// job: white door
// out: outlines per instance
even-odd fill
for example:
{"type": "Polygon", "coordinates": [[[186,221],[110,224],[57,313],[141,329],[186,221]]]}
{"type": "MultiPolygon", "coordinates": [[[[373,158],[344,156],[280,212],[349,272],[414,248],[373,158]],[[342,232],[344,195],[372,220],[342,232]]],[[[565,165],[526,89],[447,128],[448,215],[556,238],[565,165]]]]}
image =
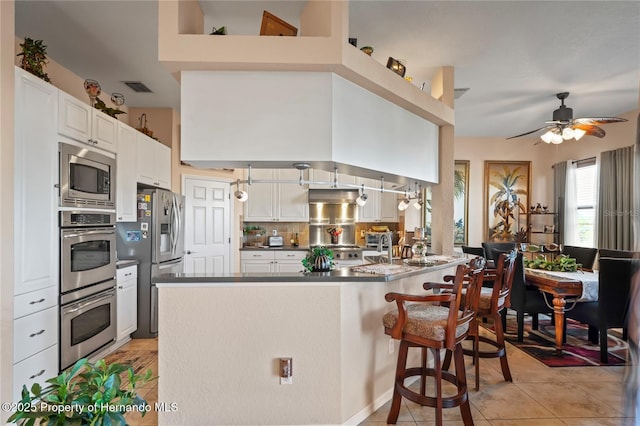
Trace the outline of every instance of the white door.
{"type": "Polygon", "coordinates": [[[187,177],[185,181],[185,272],[213,274],[220,273],[230,273],[230,200],[229,196],[230,186],[228,182],[187,177]]]}

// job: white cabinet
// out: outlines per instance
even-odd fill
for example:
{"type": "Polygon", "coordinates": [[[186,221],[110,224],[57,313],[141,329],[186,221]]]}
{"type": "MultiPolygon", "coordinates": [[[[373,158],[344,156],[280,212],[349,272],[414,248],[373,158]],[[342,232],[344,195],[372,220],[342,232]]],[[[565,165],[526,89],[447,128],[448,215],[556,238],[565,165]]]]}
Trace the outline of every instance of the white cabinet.
{"type": "Polygon", "coordinates": [[[276,251],[272,249],[265,249],[263,250],[249,250],[241,252],[241,271],[248,273],[292,272],[299,272],[304,270],[301,261],[307,256],[307,251],[301,250],[289,251],[285,250],[281,250],[276,251]]]}
{"type": "Polygon", "coordinates": [[[129,338],[130,334],[137,330],[137,265],[125,267],[117,270],[117,300],[116,304],[117,320],[117,334],[116,339],[118,343],[129,338]]]}
{"type": "MultiPolygon", "coordinates": [[[[378,189],[375,190],[367,189],[365,191],[368,196],[367,204],[358,207],[358,218],[360,222],[398,222],[397,199],[397,194],[389,192],[382,192],[378,189]]],[[[357,181],[359,185],[363,184],[368,187],[380,188],[380,181],[366,178],[358,178],[357,181]]],[[[385,184],[385,188],[390,188],[390,185],[385,184]]]]}
{"type": "Polygon", "coordinates": [[[116,192],[116,215],[117,221],[128,222],[135,222],[137,219],[137,183],[136,179],[137,155],[137,147],[136,147],[138,131],[123,123],[118,123],[117,151],[116,192]]]}
{"type": "MultiPolygon", "coordinates": [[[[256,169],[252,171],[252,180],[280,180],[292,181],[292,183],[258,183],[244,187],[250,197],[244,204],[244,220],[267,222],[277,221],[296,222],[309,222],[307,186],[294,183],[299,180],[300,174],[298,170],[292,169],[256,169]]],[[[307,180],[307,175],[302,178],[307,180]]]]}
{"type": "Polygon", "coordinates": [[[14,289],[16,295],[29,292],[58,284],[58,262],[57,191],[54,186],[58,182],[57,109],[57,99],[58,91],[55,87],[16,67],[15,149],[14,153],[15,181],[14,197],[15,233],[14,256],[14,289]]]}
{"type": "Polygon", "coordinates": [[[57,224],[57,192],[54,185],[58,183],[58,88],[16,67],[15,85],[14,214],[14,278],[13,355],[14,372],[13,391],[14,401],[19,401],[22,384],[30,387],[33,382],[41,382],[58,374],[58,356],[59,238],[57,224]]]}
{"type": "Polygon", "coordinates": [[[171,188],[171,149],[163,144],[139,132],[138,131],[136,144],[137,152],[137,182],[170,190],[171,188]]]}
{"type": "Polygon", "coordinates": [[[115,153],[117,149],[117,138],[118,120],[100,111],[64,92],[60,90],[58,100],[58,108],[59,112],[58,121],[58,133],[81,142],[115,153]]]}

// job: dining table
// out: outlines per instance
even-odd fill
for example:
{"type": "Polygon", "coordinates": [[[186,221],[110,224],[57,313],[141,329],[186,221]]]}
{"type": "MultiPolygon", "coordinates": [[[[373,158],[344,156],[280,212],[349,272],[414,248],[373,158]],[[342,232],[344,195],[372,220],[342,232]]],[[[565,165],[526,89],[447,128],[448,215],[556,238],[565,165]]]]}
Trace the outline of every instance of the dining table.
{"type": "Polygon", "coordinates": [[[584,271],[580,270],[573,272],[550,271],[530,268],[525,268],[525,277],[526,283],[539,289],[545,296],[545,301],[547,293],[553,297],[551,304],[547,303],[554,313],[555,327],[555,342],[556,354],[561,356],[563,352],[564,330],[565,312],[573,308],[575,303],[579,303],[598,300],[598,275],[597,271],[584,271]],[[567,308],[568,301],[571,305],[567,308]]]}

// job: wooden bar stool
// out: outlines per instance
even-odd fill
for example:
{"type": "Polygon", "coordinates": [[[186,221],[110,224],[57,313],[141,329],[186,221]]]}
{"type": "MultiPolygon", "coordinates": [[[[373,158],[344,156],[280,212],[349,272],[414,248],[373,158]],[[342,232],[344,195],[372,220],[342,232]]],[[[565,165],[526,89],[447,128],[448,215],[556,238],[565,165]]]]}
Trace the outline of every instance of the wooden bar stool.
{"type": "Polygon", "coordinates": [[[463,265],[458,266],[453,284],[425,283],[424,289],[451,288],[451,292],[429,295],[411,295],[396,293],[387,293],[385,299],[389,302],[396,301],[397,310],[385,314],[383,318],[385,333],[400,342],[391,409],[388,415],[387,423],[395,424],[398,418],[402,396],[421,405],[436,408],[436,425],[442,425],[442,409],[459,406],[465,426],[473,424],[468,396],[463,352],[461,342],[468,336],[470,324],[476,315],[479,294],[484,272],[485,261],[481,258],[471,259],[468,267],[463,265]],[[440,353],[443,349],[453,352],[455,365],[455,375],[442,369],[440,353]],[[406,367],[408,351],[412,347],[420,348],[422,352],[421,366],[412,368],[406,367]],[[420,393],[412,391],[404,385],[405,378],[421,376],[420,393]],[[442,392],[442,379],[456,385],[457,391],[456,395],[443,397],[442,392]],[[426,396],[426,376],[435,377],[435,396],[426,396]],[[427,367],[427,349],[432,349],[434,360],[434,367],[427,367]],[[461,292],[465,281],[467,296],[462,304],[461,292]],[[404,302],[416,302],[407,305],[404,302]]]}

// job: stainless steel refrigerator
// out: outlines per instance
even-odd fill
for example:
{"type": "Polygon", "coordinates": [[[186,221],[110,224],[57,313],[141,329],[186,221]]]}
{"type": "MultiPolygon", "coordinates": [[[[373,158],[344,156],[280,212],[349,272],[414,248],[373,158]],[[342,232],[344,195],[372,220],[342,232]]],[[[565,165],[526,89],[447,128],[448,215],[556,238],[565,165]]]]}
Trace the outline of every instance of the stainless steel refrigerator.
{"type": "Polygon", "coordinates": [[[158,309],[157,288],[152,282],[153,277],[166,273],[183,273],[184,237],[184,196],[169,191],[158,189],[145,189],[139,191],[137,208],[138,216],[137,222],[120,222],[116,224],[117,232],[116,248],[118,260],[133,259],[139,260],[137,301],[138,306],[137,315],[138,329],[132,334],[132,338],[149,338],[158,336],[158,309]]]}

